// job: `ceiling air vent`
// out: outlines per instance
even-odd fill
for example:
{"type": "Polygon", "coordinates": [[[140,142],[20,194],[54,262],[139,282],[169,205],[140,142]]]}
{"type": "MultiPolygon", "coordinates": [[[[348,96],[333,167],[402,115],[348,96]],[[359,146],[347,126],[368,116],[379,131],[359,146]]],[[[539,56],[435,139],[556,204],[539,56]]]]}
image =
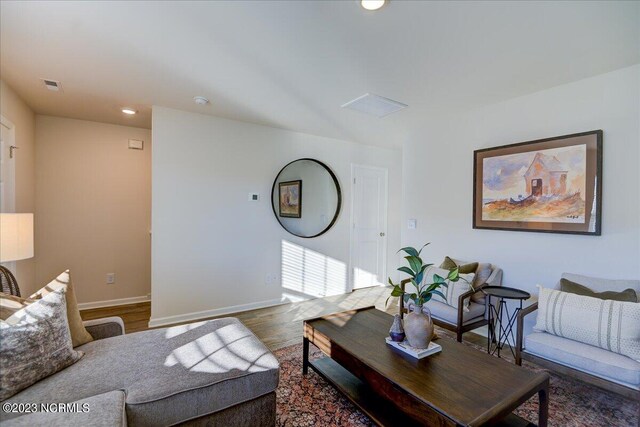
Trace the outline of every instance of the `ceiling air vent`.
{"type": "Polygon", "coordinates": [[[377,95],[368,93],[357,98],[342,105],[342,108],[346,108],[375,116],[381,118],[403,109],[407,107],[408,105],[377,95]]]}
{"type": "Polygon", "coordinates": [[[41,79],[48,90],[55,91],[61,91],[62,89],[61,83],[58,81],[47,79],[41,79]]]}

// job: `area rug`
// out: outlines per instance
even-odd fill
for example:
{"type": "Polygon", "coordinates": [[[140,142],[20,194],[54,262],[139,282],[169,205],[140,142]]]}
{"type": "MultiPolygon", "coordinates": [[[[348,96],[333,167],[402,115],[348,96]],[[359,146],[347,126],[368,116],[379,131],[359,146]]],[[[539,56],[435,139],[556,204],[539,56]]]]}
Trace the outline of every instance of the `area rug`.
{"type": "MultiPolygon", "coordinates": [[[[277,392],[277,425],[289,427],[326,426],[373,426],[372,421],[355,407],[320,376],[310,369],[308,375],[302,376],[302,343],[276,350],[275,354],[281,365],[280,382],[277,392]]],[[[638,403],[606,391],[568,378],[560,377],[550,372],[551,378],[550,387],[549,426],[565,427],[569,426],[582,427],[622,426],[627,427],[638,425],[638,403]]],[[[537,397],[533,397],[514,412],[518,415],[536,424],[538,407],[537,397]]],[[[322,354],[311,345],[310,358],[322,357],[322,354]]],[[[525,368],[535,371],[543,371],[539,367],[525,362],[525,368]]],[[[438,330],[443,339],[452,339],[446,331],[438,330]]],[[[473,344],[464,343],[481,351],[485,350],[473,344]]]]}

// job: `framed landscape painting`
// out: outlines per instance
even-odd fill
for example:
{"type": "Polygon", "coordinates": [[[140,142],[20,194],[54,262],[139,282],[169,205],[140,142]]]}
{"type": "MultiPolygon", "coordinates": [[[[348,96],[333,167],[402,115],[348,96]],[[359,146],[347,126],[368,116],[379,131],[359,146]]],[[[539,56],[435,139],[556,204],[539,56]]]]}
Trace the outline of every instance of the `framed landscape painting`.
{"type": "Polygon", "coordinates": [[[282,217],[297,218],[301,218],[302,188],[302,181],[300,180],[284,182],[279,183],[279,215],[282,217]]]}
{"type": "Polygon", "coordinates": [[[596,235],[601,235],[602,191],[602,147],[603,131],[592,131],[478,150],[474,151],[474,193],[473,228],[596,235]]]}

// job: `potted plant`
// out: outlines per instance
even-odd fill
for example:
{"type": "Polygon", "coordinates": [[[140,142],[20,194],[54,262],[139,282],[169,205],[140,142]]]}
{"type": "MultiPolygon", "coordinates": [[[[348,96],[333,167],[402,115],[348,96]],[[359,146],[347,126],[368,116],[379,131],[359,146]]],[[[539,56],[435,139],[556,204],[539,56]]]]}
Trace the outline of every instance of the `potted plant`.
{"type": "Polygon", "coordinates": [[[428,348],[433,332],[433,324],[429,309],[424,306],[435,294],[446,300],[446,296],[438,289],[442,287],[448,287],[447,281],[456,282],[460,279],[457,266],[450,270],[446,278],[434,273],[430,281],[426,276],[426,270],[434,264],[430,263],[425,264],[420,256],[422,251],[429,243],[427,243],[419,250],[412,247],[401,248],[398,252],[403,252],[408,256],[404,257],[409,266],[402,266],[397,270],[409,275],[407,284],[411,284],[414,288],[409,290],[403,289],[400,284],[394,284],[390,277],[389,282],[393,288],[390,295],[387,299],[387,303],[391,297],[402,297],[404,302],[413,301],[413,310],[404,317],[404,331],[409,344],[413,347],[421,349],[428,348]]]}

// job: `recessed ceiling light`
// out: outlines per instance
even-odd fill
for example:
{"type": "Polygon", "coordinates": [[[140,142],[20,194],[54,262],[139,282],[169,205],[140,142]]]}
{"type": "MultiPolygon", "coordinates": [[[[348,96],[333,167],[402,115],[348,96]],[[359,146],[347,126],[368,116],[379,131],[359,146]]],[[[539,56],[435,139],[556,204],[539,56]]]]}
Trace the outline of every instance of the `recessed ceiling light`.
{"type": "Polygon", "coordinates": [[[121,109],[122,113],[129,115],[134,115],[138,112],[137,111],[131,108],[123,108],[121,109]]]}
{"type": "Polygon", "coordinates": [[[361,5],[364,9],[372,11],[378,10],[384,6],[386,2],[386,0],[361,0],[361,5]]]}
{"type": "Polygon", "coordinates": [[[209,103],[209,101],[207,98],[200,96],[195,96],[193,99],[196,104],[201,105],[205,105],[209,103]]]}

